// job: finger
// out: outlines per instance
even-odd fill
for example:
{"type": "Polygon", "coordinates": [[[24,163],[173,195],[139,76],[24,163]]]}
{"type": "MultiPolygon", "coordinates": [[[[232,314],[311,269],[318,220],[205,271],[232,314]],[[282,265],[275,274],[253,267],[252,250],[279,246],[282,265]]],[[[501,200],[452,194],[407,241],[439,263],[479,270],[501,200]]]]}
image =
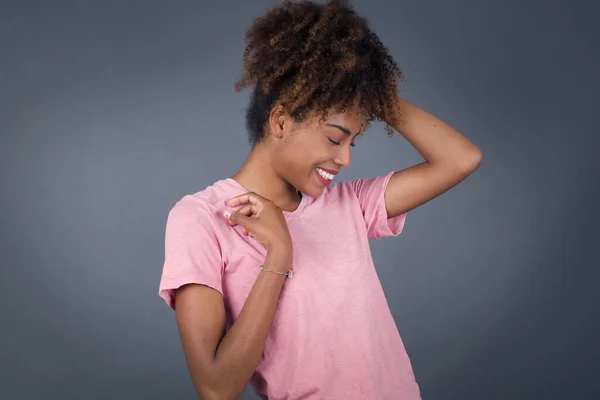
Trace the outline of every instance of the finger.
{"type": "Polygon", "coordinates": [[[245,204],[249,203],[257,205],[259,204],[260,200],[256,194],[249,192],[235,197],[225,202],[228,207],[234,207],[245,204]]]}
{"type": "Polygon", "coordinates": [[[232,221],[231,217],[234,212],[234,210],[228,209],[224,211],[223,214],[225,217],[227,222],[230,226],[234,226],[237,224],[232,221]]]}
{"type": "Polygon", "coordinates": [[[237,212],[232,212],[228,220],[232,222],[231,223],[235,225],[239,225],[246,229],[250,230],[252,225],[253,225],[254,220],[251,218],[237,212]]]}
{"type": "Polygon", "coordinates": [[[237,210],[235,211],[237,212],[248,217],[255,216],[258,214],[259,210],[258,206],[253,204],[248,204],[237,210]]]}
{"type": "Polygon", "coordinates": [[[248,204],[236,210],[230,209],[228,209],[224,211],[224,215],[226,218],[230,226],[232,226],[236,225],[231,219],[231,215],[234,211],[242,215],[249,217],[253,217],[257,216],[258,212],[258,208],[257,206],[252,204],[248,204]]]}

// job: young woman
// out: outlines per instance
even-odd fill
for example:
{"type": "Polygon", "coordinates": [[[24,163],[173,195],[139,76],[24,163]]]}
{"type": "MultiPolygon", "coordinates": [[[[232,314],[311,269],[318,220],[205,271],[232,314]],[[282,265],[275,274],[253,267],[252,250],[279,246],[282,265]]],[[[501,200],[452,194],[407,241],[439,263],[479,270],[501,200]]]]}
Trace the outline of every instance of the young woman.
{"type": "Polygon", "coordinates": [[[387,303],[370,254],[369,240],[401,233],[407,213],[458,184],[480,165],[483,153],[455,129],[397,95],[397,83],[404,78],[392,57],[363,19],[341,0],[323,4],[285,2],[256,21],[247,33],[243,75],[237,88],[251,87],[253,91],[246,118],[252,150],[237,173],[179,201],[170,212],[166,229],[166,253],[159,293],[174,310],[186,359],[199,397],[206,399],[233,399],[239,397],[248,381],[262,399],[370,399],[420,399],[420,393],[407,355],[387,303]],[[332,183],[339,170],[350,166],[353,143],[373,120],[386,122],[389,134],[395,130],[404,136],[424,158],[424,163],[379,177],[332,183]]]}

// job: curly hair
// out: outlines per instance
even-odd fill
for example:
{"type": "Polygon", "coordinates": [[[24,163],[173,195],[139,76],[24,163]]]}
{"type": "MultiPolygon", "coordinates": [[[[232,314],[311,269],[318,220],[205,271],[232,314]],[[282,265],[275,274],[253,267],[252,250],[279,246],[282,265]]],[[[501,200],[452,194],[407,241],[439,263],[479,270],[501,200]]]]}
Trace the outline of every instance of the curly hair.
{"type": "MultiPolygon", "coordinates": [[[[236,92],[250,86],[253,90],[245,116],[250,144],[254,145],[263,139],[265,125],[273,105],[280,104],[298,123],[314,112],[321,111],[323,120],[332,109],[343,112],[350,106],[357,105],[362,112],[364,128],[376,119],[388,123],[393,119],[394,99],[397,94],[398,81],[404,82],[405,78],[394,60],[376,34],[372,32],[366,19],[356,14],[347,0],[334,0],[322,5],[309,1],[294,2],[285,0],[282,5],[274,8],[256,20],[246,33],[246,46],[243,56],[243,67],[241,79],[235,84],[236,92]]],[[[392,135],[392,126],[386,124],[388,134],[392,135]]]]}

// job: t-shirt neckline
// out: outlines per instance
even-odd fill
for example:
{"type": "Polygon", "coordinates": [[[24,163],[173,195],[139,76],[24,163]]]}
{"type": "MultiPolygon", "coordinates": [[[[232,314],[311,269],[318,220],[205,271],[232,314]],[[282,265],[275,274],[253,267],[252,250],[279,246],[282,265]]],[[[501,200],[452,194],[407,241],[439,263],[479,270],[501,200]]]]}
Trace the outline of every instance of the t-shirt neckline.
{"type": "MultiPolygon", "coordinates": [[[[301,193],[301,197],[300,202],[296,209],[292,211],[282,210],[284,216],[298,216],[303,210],[305,206],[308,199],[308,195],[301,193]]],[[[237,188],[243,192],[239,194],[245,193],[249,191],[238,182],[232,178],[227,178],[224,180],[237,188]]]]}

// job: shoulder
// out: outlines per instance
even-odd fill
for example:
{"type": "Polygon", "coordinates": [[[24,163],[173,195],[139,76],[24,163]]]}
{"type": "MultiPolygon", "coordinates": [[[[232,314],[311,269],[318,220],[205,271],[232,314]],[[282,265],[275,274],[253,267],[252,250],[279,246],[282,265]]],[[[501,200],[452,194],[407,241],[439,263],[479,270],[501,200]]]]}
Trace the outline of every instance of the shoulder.
{"type": "Polygon", "coordinates": [[[227,179],[216,182],[197,192],[184,195],[173,205],[169,211],[169,219],[188,219],[205,221],[213,219],[220,212],[224,212],[225,208],[225,201],[237,194],[237,188],[227,179]]]}
{"type": "Polygon", "coordinates": [[[323,203],[327,204],[336,203],[337,205],[350,204],[354,203],[356,200],[356,196],[355,192],[353,188],[353,181],[339,181],[325,188],[325,189],[321,195],[318,199],[313,200],[318,203],[323,203]]]}
{"type": "Polygon", "coordinates": [[[344,195],[350,194],[360,198],[366,195],[376,194],[379,195],[386,187],[394,173],[393,171],[384,175],[379,175],[372,177],[365,177],[341,182],[331,186],[331,194],[344,195]]]}
{"type": "Polygon", "coordinates": [[[363,207],[370,205],[379,205],[384,197],[387,184],[393,173],[372,177],[361,178],[337,182],[326,188],[322,195],[322,201],[328,203],[349,204],[354,205],[358,203],[363,207]]]}
{"type": "Polygon", "coordinates": [[[344,181],[340,181],[333,184],[325,189],[323,193],[323,196],[331,197],[335,197],[346,196],[353,192],[353,188],[354,180],[346,180],[344,181]]]}
{"type": "Polygon", "coordinates": [[[326,196],[341,197],[355,197],[364,191],[375,188],[379,188],[386,185],[393,173],[388,173],[388,174],[371,177],[365,177],[353,179],[337,182],[327,188],[322,194],[326,196]]]}

